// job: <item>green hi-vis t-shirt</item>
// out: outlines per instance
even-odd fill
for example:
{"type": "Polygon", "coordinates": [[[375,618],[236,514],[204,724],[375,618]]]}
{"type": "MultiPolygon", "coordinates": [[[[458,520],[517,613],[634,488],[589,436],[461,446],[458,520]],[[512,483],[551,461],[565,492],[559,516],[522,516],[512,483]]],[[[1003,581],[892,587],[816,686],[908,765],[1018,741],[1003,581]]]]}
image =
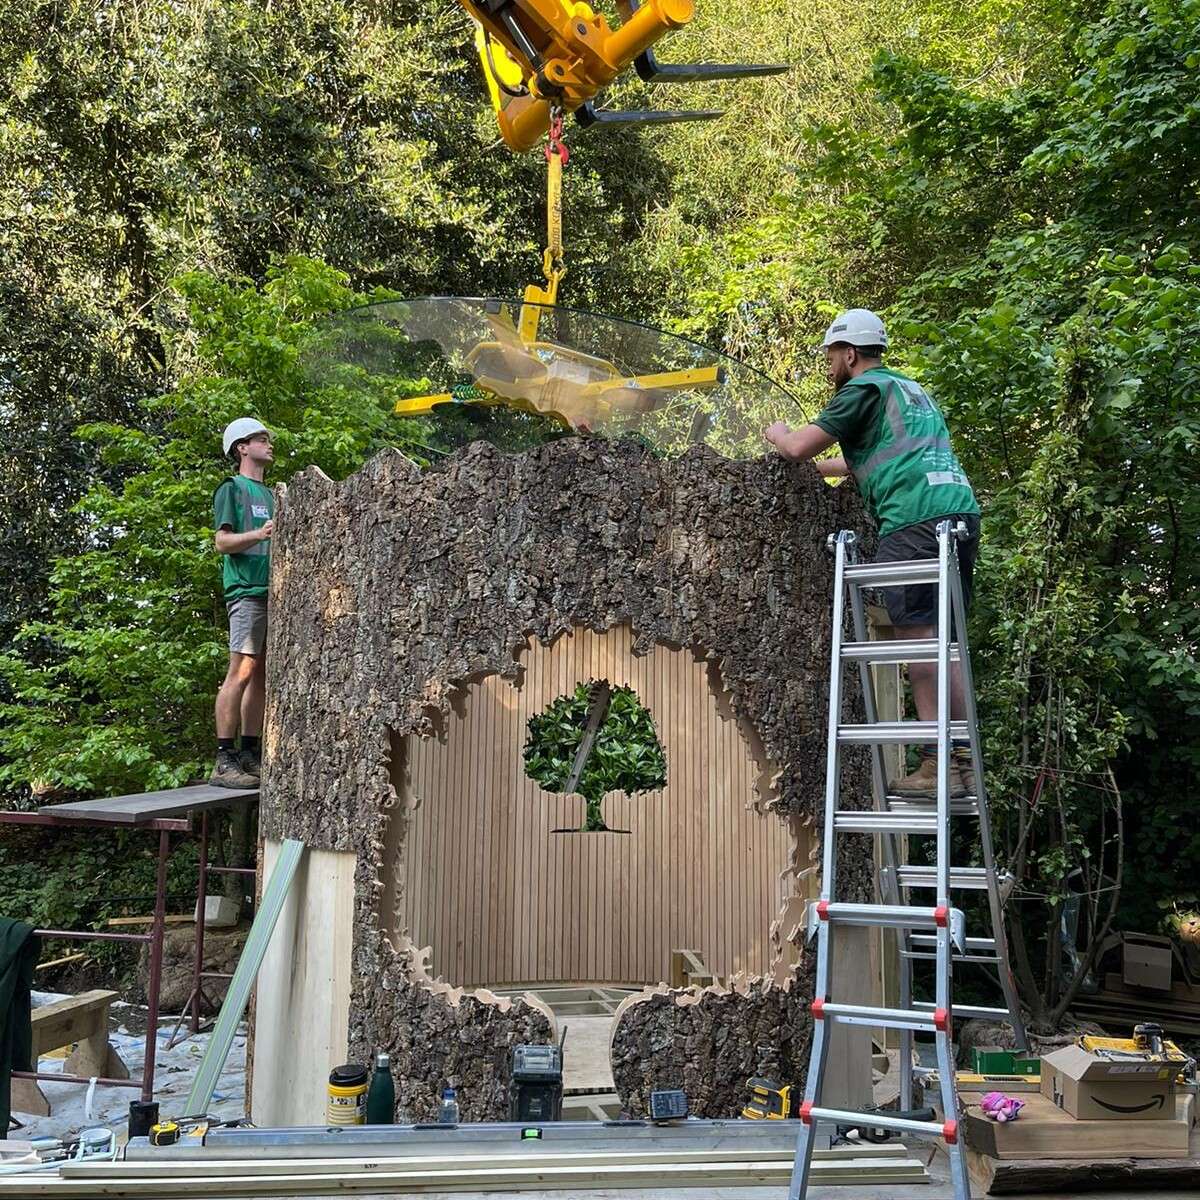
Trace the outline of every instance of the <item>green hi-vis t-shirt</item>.
{"type": "MultiPolygon", "coordinates": [[[[225,527],[236,533],[244,533],[259,528],[273,518],[273,494],[265,485],[241,475],[226,480],[217,488],[213,499],[214,528],[219,530],[225,527]]],[[[223,579],[224,593],[226,601],[241,597],[267,596],[270,574],[270,543],[268,539],[253,544],[241,553],[223,555],[223,579]]]]}
{"type": "Polygon", "coordinates": [[[944,416],[919,384],[896,371],[877,366],[843,385],[813,423],[835,438],[883,535],[913,524],[949,515],[980,513],[973,490],[952,447],[944,416]]]}

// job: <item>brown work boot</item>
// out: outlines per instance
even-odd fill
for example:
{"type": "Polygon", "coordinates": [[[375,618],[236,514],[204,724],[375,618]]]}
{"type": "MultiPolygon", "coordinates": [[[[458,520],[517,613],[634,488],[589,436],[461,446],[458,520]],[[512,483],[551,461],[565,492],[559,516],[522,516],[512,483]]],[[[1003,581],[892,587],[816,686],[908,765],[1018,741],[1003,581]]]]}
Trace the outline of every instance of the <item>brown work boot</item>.
{"type": "Polygon", "coordinates": [[[213,772],[209,780],[211,786],[246,790],[259,788],[260,782],[258,777],[250,774],[243,769],[237,753],[219,748],[213,772]]]}
{"type": "Polygon", "coordinates": [[[242,771],[254,777],[257,783],[261,778],[261,758],[260,749],[242,748],[238,752],[238,762],[242,771]]]}
{"type": "MultiPolygon", "coordinates": [[[[888,786],[889,794],[910,798],[937,799],[937,772],[938,760],[936,755],[922,755],[917,768],[907,776],[889,781],[888,786]]],[[[949,766],[949,789],[951,798],[960,798],[966,794],[959,772],[959,767],[952,754],[949,766]]]]}
{"type": "Polygon", "coordinates": [[[957,765],[958,774],[966,795],[971,796],[977,796],[976,780],[972,756],[969,748],[956,747],[952,751],[952,766],[957,765]]]}

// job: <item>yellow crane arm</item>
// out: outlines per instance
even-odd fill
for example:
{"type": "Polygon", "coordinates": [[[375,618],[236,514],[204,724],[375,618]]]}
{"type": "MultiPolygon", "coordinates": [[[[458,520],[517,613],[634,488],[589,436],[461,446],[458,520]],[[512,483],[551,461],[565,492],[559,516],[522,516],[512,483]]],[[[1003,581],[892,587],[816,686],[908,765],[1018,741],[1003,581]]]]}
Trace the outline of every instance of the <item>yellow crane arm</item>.
{"type": "Polygon", "coordinates": [[[694,15],[694,0],[645,0],[639,5],[626,5],[624,22],[614,30],[603,16],[581,0],[510,0],[506,3],[490,3],[486,0],[460,0],[481,31],[477,44],[503,141],[516,151],[533,149],[550,124],[553,105],[571,113],[586,104],[666,34],[687,24],[694,15]]]}

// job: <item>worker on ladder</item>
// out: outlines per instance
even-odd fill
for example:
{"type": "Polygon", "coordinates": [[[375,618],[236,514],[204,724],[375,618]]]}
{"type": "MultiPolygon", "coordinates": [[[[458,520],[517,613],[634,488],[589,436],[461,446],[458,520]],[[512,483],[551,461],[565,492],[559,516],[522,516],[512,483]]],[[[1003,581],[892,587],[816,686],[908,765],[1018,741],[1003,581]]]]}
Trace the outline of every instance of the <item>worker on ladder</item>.
{"type": "MultiPolygon", "coordinates": [[[[881,363],[889,340],[882,320],[867,309],[850,309],[833,320],[822,343],[834,399],[810,424],[796,430],[778,421],[765,430],[765,438],[789,461],[810,460],[838,442],[844,457],[817,460],[816,467],[827,478],[853,473],[879,533],[876,563],[938,558],[937,525],[947,519],[966,524],[968,535],[956,545],[965,604],[970,605],[973,568],[979,546],[980,512],[973,490],[951,444],[948,428],[938,407],[918,383],[881,363]]],[[[933,583],[883,589],[887,611],[901,638],[933,638],[937,621],[937,589],[933,583]]],[[[937,763],[936,746],[923,746],[918,767],[904,778],[889,781],[889,791],[898,796],[927,798],[936,796],[937,763]]],[[[912,662],[907,669],[919,720],[937,720],[936,663],[912,662]]],[[[956,798],[975,791],[970,755],[965,744],[955,743],[950,766],[950,792],[956,798]]],[[[959,721],[965,715],[960,666],[954,663],[951,680],[951,717],[959,721]]]]}

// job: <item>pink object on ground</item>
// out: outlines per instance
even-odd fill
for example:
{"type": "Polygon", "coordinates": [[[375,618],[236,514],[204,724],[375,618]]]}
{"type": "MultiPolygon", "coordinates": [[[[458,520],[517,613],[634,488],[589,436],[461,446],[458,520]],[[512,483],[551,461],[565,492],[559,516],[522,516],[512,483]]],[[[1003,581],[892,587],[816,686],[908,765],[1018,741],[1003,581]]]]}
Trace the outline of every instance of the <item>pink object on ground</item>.
{"type": "Polygon", "coordinates": [[[984,1095],[980,1103],[980,1108],[988,1117],[999,1122],[1005,1122],[1017,1119],[1025,1102],[998,1091],[994,1091],[984,1095]]]}

